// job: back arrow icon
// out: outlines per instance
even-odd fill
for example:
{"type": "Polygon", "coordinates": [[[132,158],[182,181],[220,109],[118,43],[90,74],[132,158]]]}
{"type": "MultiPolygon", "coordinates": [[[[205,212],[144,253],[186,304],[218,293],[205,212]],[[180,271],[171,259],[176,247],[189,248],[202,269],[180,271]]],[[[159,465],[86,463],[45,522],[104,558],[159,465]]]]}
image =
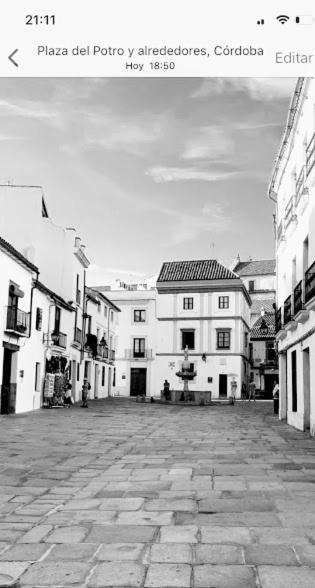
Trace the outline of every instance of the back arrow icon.
{"type": "Polygon", "coordinates": [[[13,59],[13,56],[17,53],[18,49],[15,49],[8,57],[8,58],[14,65],[14,66],[18,67],[18,63],[13,59]]]}

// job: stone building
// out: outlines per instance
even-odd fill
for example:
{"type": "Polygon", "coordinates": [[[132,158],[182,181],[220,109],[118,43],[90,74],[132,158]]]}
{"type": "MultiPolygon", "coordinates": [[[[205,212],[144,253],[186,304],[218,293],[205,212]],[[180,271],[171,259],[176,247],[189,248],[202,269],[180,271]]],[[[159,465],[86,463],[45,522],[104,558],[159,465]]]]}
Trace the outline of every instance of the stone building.
{"type": "Polygon", "coordinates": [[[286,420],[291,425],[301,430],[310,428],[311,434],[315,435],[315,80],[311,78],[299,78],[292,98],[285,130],[273,171],[269,191],[269,198],[275,203],[276,221],[277,296],[276,333],[279,355],[280,397],[280,418],[286,420]]]}
{"type": "Polygon", "coordinates": [[[239,255],[231,268],[242,280],[250,295],[252,302],[250,314],[250,324],[251,328],[250,337],[250,379],[254,381],[256,386],[257,396],[267,399],[272,398],[272,393],[274,382],[278,380],[278,363],[276,350],[275,331],[276,274],[276,262],[274,259],[268,260],[255,260],[241,261],[239,255]]]}
{"type": "Polygon", "coordinates": [[[175,373],[181,369],[183,357],[183,350],[188,346],[192,372],[197,370],[197,377],[190,383],[192,390],[201,391],[211,390],[213,398],[227,398],[230,394],[230,385],[233,378],[237,381],[237,397],[240,398],[242,385],[248,378],[249,366],[249,341],[251,300],[246,288],[237,274],[215,260],[203,260],[199,261],[177,261],[164,263],[157,281],[157,319],[158,323],[155,371],[157,375],[153,394],[158,395],[165,378],[170,382],[171,389],[180,389],[182,385],[175,373]]]}

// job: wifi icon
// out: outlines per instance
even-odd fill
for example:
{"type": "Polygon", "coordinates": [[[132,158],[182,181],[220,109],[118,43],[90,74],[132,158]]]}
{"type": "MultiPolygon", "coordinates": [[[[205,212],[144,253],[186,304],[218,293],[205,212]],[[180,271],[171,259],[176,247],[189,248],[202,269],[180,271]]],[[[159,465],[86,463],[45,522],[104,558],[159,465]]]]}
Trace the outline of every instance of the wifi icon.
{"type": "Polygon", "coordinates": [[[290,17],[286,15],[279,15],[278,17],[277,15],[277,20],[282,24],[283,24],[287,23],[290,19],[290,17]]]}

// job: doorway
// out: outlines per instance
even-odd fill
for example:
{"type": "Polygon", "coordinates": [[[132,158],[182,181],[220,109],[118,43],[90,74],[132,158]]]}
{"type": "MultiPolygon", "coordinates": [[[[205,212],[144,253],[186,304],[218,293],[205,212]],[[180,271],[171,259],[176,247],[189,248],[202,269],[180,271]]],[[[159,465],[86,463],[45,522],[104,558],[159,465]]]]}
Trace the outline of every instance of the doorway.
{"type": "Polygon", "coordinates": [[[146,394],[147,368],[131,368],[130,379],[130,396],[139,396],[137,395],[145,396],[146,394]]]}
{"type": "Polygon", "coordinates": [[[94,387],[94,398],[97,399],[98,397],[98,392],[99,374],[99,368],[98,364],[95,364],[95,370],[94,387]]]}
{"type": "Polygon", "coordinates": [[[16,382],[13,382],[14,378],[14,371],[16,375],[16,360],[15,356],[16,352],[11,349],[5,347],[3,357],[3,371],[1,391],[1,414],[14,414],[16,410],[16,382]]]}
{"type": "Polygon", "coordinates": [[[274,382],[278,380],[278,376],[273,374],[265,374],[264,377],[265,386],[263,398],[268,400],[273,399],[273,394],[274,382]]]}
{"type": "Polygon", "coordinates": [[[292,406],[291,408],[292,412],[297,412],[297,355],[295,350],[291,354],[291,375],[292,397],[292,406]]]}
{"type": "Polygon", "coordinates": [[[112,375],[112,369],[113,368],[109,367],[108,372],[108,395],[110,398],[111,394],[111,387],[112,381],[111,383],[112,375]]]}
{"type": "Polygon", "coordinates": [[[309,348],[303,349],[303,382],[304,404],[304,429],[310,429],[310,352],[309,348]]]}
{"type": "Polygon", "coordinates": [[[228,397],[227,396],[227,374],[219,374],[219,397],[224,398],[228,397]]]}

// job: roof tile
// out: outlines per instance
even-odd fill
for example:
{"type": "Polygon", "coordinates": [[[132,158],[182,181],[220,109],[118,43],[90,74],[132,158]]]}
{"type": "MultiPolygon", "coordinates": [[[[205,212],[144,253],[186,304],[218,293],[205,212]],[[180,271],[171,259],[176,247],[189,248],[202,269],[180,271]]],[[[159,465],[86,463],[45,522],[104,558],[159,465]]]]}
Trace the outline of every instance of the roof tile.
{"type": "Polygon", "coordinates": [[[237,275],[216,260],[192,260],[190,261],[176,261],[163,263],[163,265],[157,281],[158,282],[191,281],[215,280],[238,279],[237,275]]]}

